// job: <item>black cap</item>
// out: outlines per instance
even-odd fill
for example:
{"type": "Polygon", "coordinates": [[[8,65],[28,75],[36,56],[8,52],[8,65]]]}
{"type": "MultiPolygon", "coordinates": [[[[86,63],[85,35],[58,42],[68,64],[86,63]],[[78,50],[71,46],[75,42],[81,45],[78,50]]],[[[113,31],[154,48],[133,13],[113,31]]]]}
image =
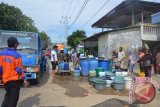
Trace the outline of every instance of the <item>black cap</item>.
{"type": "Polygon", "coordinates": [[[10,39],[9,37],[7,41],[8,45],[12,45],[19,44],[19,43],[16,37],[10,37],[10,39]]]}

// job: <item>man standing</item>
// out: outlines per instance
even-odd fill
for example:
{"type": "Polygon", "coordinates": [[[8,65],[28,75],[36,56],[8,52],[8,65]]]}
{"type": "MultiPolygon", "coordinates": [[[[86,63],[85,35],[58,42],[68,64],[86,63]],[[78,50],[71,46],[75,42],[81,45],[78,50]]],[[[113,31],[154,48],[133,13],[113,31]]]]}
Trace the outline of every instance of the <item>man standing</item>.
{"type": "Polygon", "coordinates": [[[52,74],[51,72],[52,77],[55,77],[56,70],[57,60],[58,62],[57,57],[57,52],[56,52],[58,47],[55,45],[54,47],[53,45],[53,50],[51,52],[51,58],[52,70],[52,74]]]}
{"type": "MultiPolygon", "coordinates": [[[[3,102],[1,107],[16,107],[17,103],[19,99],[20,86],[20,82],[19,80],[24,77],[24,72],[22,70],[22,60],[21,56],[17,51],[16,53],[16,49],[19,43],[17,39],[14,37],[9,37],[7,41],[8,45],[8,49],[5,50],[0,53],[0,76],[5,88],[6,92],[3,102]]],[[[25,80],[24,84],[28,84],[27,80],[26,82],[25,80]]]]}
{"type": "Polygon", "coordinates": [[[125,52],[124,52],[122,47],[120,47],[118,53],[118,61],[120,65],[120,69],[124,69],[124,64],[125,52]]]}

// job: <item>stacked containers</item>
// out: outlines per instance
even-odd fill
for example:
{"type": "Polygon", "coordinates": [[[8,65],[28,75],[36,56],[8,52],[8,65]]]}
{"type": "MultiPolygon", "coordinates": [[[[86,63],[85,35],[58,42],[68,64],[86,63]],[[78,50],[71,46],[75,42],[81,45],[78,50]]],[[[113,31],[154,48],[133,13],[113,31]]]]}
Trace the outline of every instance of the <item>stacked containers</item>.
{"type": "Polygon", "coordinates": [[[99,60],[99,61],[95,59],[89,59],[87,60],[81,60],[80,64],[81,68],[82,75],[84,76],[88,76],[89,72],[89,71],[96,70],[96,74],[99,75],[98,73],[100,72],[109,71],[110,69],[110,62],[107,60],[99,60]]]}

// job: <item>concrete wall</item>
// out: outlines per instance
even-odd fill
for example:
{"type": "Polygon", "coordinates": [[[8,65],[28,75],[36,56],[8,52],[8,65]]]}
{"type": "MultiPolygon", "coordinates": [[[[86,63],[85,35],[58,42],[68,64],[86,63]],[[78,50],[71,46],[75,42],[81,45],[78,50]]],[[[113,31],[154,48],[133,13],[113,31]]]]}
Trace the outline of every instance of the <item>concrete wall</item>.
{"type": "Polygon", "coordinates": [[[98,38],[98,57],[102,57],[107,58],[106,53],[107,55],[108,49],[108,34],[109,33],[105,34],[98,38]]]}
{"type": "Polygon", "coordinates": [[[118,47],[123,47],[126,53],[127,54],[128,54],[128,50],[133,49],[137,49],[142,46],[141,36],[139,35],[141,35],[140,31],[140,27],[135,28],[125,29],[123,30],[113,31],[105,34],[105,35],[99,37],[98,42],[99,47],[98,45],[99,50],[98,48],[99,53],[99,57],[103,57],[107,59],[110,58],[111,58],[112,52],[113,50],[117,50],[120,48],[118,47]]]}

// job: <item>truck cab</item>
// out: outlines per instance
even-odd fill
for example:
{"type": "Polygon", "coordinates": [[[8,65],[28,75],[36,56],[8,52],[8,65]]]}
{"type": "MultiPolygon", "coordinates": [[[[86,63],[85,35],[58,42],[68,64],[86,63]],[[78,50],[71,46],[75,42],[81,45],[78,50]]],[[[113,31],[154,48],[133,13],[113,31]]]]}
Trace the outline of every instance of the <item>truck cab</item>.
{"type": "Polygon", "coordinates": [[[44,64],[43,62],[44,58],[42,58],[43,56],[42,57],[41,41],[40,36],[39,38],[38,33],[30,32],[14,31],[8,31],[0,30],[0,51],[1,51],[6,48],[7,48],[7,39],[10,37],[16,37],[18,40],[20,44],[19,45],[17,48],[17,50],[21,55],[22,59],[22,63],[25,76],[25,79],[30,80],[35,80],[37,81],[41,73],[42,74],[44,71],[44,69],[42,69],[44,64]]]}

